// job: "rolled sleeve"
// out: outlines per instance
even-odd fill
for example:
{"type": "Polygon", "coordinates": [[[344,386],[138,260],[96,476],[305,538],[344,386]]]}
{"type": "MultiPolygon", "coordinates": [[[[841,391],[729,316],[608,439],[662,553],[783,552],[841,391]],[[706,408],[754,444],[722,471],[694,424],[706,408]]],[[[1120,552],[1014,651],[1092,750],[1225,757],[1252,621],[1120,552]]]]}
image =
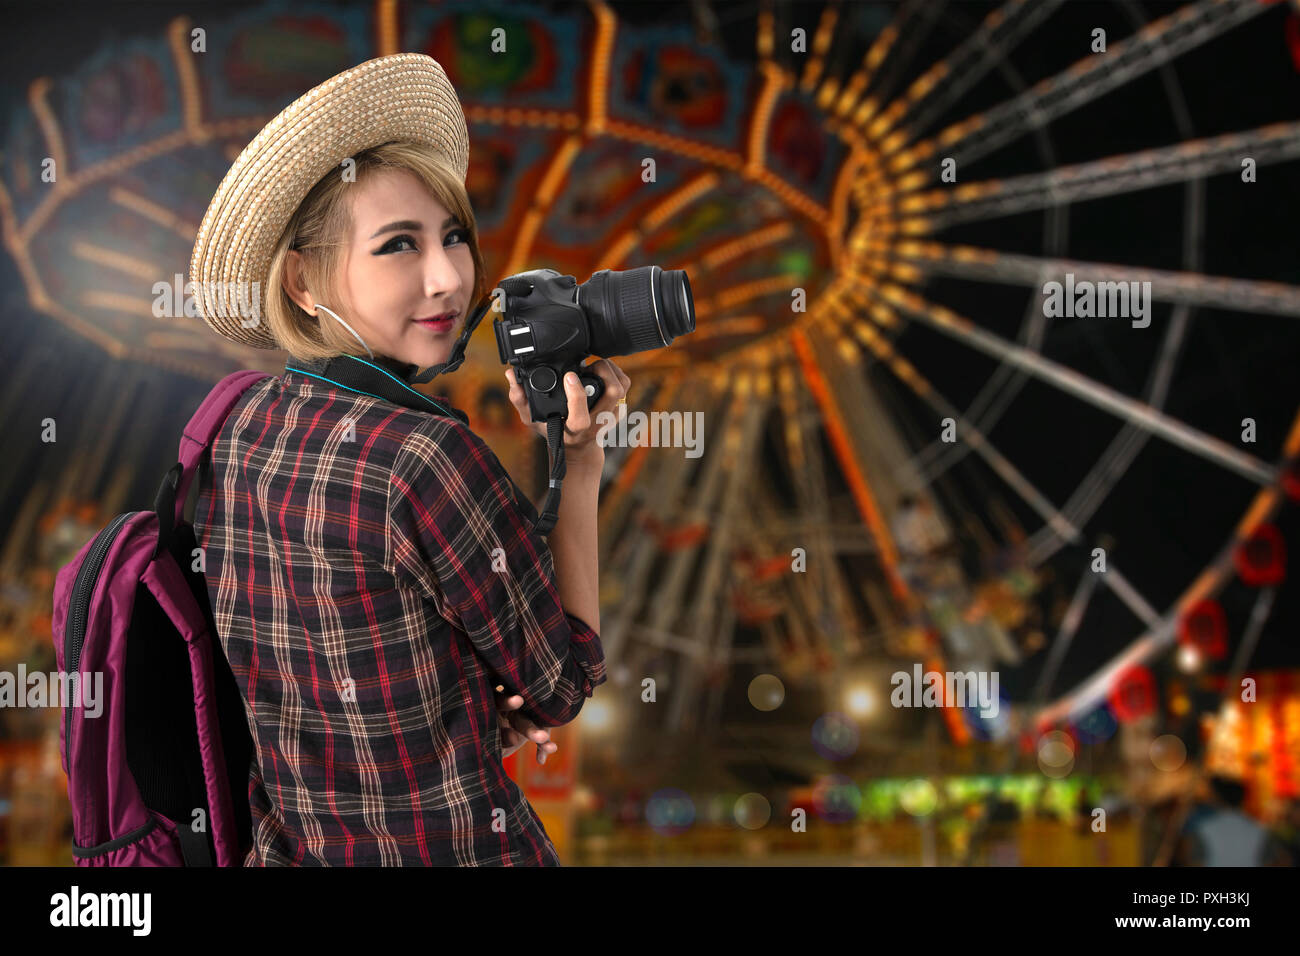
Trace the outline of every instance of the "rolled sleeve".
{"type": "Polygon", "coordinates": [[[563,610],[555,582],[554,560],[546,541],[532,529],[537,513],[483,440],[458,422],[433,417],[406,437],[395,461],[389,492],[388,512],[394,564],[435,605],[440,615],[467,636],[476,654],[500,684],[525,698],[521,711],[536,723],[554,727],[572,721],[594,689],[606,679],[603,649],[597,634],[587,623],[563,610]]]}

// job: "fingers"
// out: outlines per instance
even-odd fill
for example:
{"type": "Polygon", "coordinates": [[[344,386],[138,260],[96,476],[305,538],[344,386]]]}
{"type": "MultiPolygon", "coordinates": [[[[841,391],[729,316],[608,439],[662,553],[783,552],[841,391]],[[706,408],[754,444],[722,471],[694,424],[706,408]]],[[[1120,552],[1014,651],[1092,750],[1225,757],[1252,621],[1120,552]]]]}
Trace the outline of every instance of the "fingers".
{"type": "Polygon", "coordinates": [[[549,732],[519,713],[512,713],[522,707],[523,699],[519,694],[506,695],[504,685],[496,685],[494,689],[498,724],[501,732],[502,756],[507,757],[518,751],[529,739],[536,744],[537,752],[536,758],[539,765],[544,764],[548,756],[558,751],[558,745],[550,739],[549,732]]]}
{"type": "Polygon", "coordinates": [[[587,431],[591,425],[591,416],[587,404],[587,396],[583,385],[575,372],[570,372],[565,375],[565,389],[568,396],[568,416],[565,422],[565,430],[571,435],[579,435],[587,431]]]}
{"type": "Polygon", "coordinates": [[[512,731],[503,731],[501,743],[502,749],[502,759],[508,758],[522,748],[527,741],[525,738],[512,731]]]}
{"type": "MultiPolygon", "coordinates": [[[[583,368],[591,371],[604,382],[605,387],[601,398],[594,407],[588,409],[586,392],[576,373],[567,373],[563,383],[567,400],[568,412],[565,424],[566,444],[582,444],[581,436],[586,436],[599,413],[613,410],[629,393],[631,381],[628,375],[609,359],[600,359],[583,368]],[[568,439],[580,438],[576,443],[568,439]]],[[[518,413],[522,422],[545,439],[546,429],[545,423],[534,423],[527,396],[518,380],[515,368],[506,369],[505,377],[510,386],[508,396],[518,413]]]]}
{"type": "Polygon", "coordinates": [[[539,745],[549,743],[550,739],[549,732],[544,728],[538,726],[525,717],[519,714],[512,714],[507,717],[511,727],[539,745]]]}
{"type": "Polygon", "coordinates": [[[620,401],[627,396],[631,382],[629,377],[611,361],[607,359],[602,359],[586,367],[596,373],[605,383],[605,390],[600,400],[592,410],[592,415],[598,415],[602,412],[615,410],[620,401]]]}
{"type": "Polygon", "coordinates": [[[599,364],[604,364],[616,377],[617,381],[621,384],[623,391],[623,396],[626,396],[631,384],[630,379],[625,372],[609,359],[601,359],[599,364]]]}
{"type": "Polygon", "coordinates": [[[496,685],[494,697],[498,710],[515,710],[522,706],[523,702],[522,696],[517,694],[509,695],[505,695],[503,685],[496,685]]]}
{"type": "Polygon", "coordinates": [[[504,375],[510,384],[508,399],[515,408],[524,424],[532,427],[531,416],[526,395],[522,387],[518,382],[513,368],[509,368],[504,375]]]}
{"type": "Polygon", "coordinates": [[[511,713],[503,716],[510,728],[508,732],[519,735],[519,739],[525,741],[530,740],[536,744],[538,764],[544,764],[546,757],[558,751],[558,745],[551,739],[548,731],[544,728],[537,725],[521,714],[511,713]]]}
{"type": "Polygon", "coordinates": [[[608,359],[602,359],[592,365],[597,367],[596,373],[606,382],[606,394],[613,394],[615,401],[626,397],[630,388],[631,381],[624,371],[608,359]]]}
{"type": "Polygon", "coordinates": [[[545,742],[550,740],[548,731],[540,727],[521,713],[511,713],[522,707],[523,699],[519,694],[505,695],[503,685],[496,685],[494,694],[499,719],[503,726],[507,726],[527,735],[531,739],[540,742],[545,742]]]}

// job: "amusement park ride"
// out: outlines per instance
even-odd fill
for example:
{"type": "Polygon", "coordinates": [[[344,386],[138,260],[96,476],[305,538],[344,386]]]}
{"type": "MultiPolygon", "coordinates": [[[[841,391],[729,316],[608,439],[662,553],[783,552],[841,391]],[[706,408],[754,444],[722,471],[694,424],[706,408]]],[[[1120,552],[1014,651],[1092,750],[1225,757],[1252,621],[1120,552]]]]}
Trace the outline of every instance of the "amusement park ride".
{"type": "MultiPolygon", "coordinates": [[[[230,161],[273,112],[316,79],[371,57],[417,49],[440,61],[463,99],[472,148],[469,181],[487,262],[496,276],[544,266],[578,277],[650,263],[687,271],[696,294],[697,332],[668,349],[619,359],[635,383],[628,409],[703,412],[703,455],[662,447],[610,448],[600,505],[603,641],[618,693],[631,698],[651,675],[665,705],[646,718],[668,735],[708,735],[724,721],[728,685],[768,671],[818,689],[825,710],[842,710],[846,675],[865,659],[921,660],[938,671],[1010,668],[1045,650],[1028,731],[1067,725],[1105,703],[1119,685],[1199,633],[1218,590],[1237,577],[1276,589],[1274,513],[1299,494],[1300,419],[1257,446],[1225,439],[1168,411],[1181,348],[1203,309],[1296,319],[1300,287],[1202,272],[1207,180],[1300,158],[1300,122],[1287,119],[1219,135],[1195,136],[1172,63],[1276,7],[1258,0],[1195,0],[1144,23],[1133,4],[1116,6],[1132,31],[1093,53],[1085,37],[1051,75],[1029,84],[1005,56],[1068,13],[1060,0],[1009,0],[973,21],[970,4],[898,3],[759,8],[753,63],[738,62],[684,26],[631,25],[599,1],[560,11],[511,6],[505,54],[486,53],[484,16],[471,4],[375,5],[369,16],[268,6],[205,25],[178,17],[165,37],[109,51],[63,79],[40,79],[29,89],[30,112],[14,122],[0,182],[0,216],[32,310],[101,345],[106,356],[185,373],[206,384],[240,366],[278,371],[281,359],[224,345],[193,318],[156,319],[148,307],[150,283],[187,260],[201,208],[230,161]],[[1241,519],[1227,541],[1206,543],[1202,570],[1169,602],[1144,595],[1139,573],[1106,554],[1103,573],[1092,570],[1106,531],[1092,521],[1151,440],[1180,449],[1188,468],[1223,469],[1243,486],[1241,519]],[[1156,317],[1149,328],[1109,319],[1100,347],[1116,351],[1139,335],[1152,345],[1139,394],[1046,355],[1054,336],[1073,334],[1045,309],[1040,289],[1069,275],[1073,283],[1149,282],[1156,317]],[[1071,206],[1177,185],[1181,265],[1161,269],[1071,258],[1071,206]],[[999,449],[998,423],[1038,388],[1068,395],[1077,414],[1113,422],[1110,437],[1066,494],[1044,487],[1022,454],[999,449]],[[1054,123],[1151,75],[1161,80],[1178,139],[1104,157],[1065,162],[1053,140],[1054,123]],[[1132,612],[1132,640],[1122,652],[1092,661],[1089,678],[1062,692],[1054,677],[1096,594],[1111,592],[1132,612]],[[1021,295],[1019,325],[946,306],[940,290],[953,281],[1021,295]],[[927,375],[916,329],[968,351],[979,391],[927,375]],[[1049,628],[1035,608],[1045,579],[1086,567],[1065,614],[1049,628]],[[925,36],[936,30],[961,31],[954,49],[922,70],[912,69],[925,36]],[[979,161],[1017,143],[1032,171],[993,177],[979,161]],[[988,495],[971,505],[948,480],[956,470],[976,468],[988,495]],[[997,225],[1028,212],[1042,219],[1010,243],[997,225]],[[985,109],[964,108],[966,94],[1000,83],[1001,98],[985,109]],[[40,181],[41,156],[58,168],[56,183],[40,181]],[[198,26],[207,28],[205,55],[190,52],[198,26]]],[[[481,333],[455,380],[430,386],[470,410],[501,385],[490,332],[481,333]]],[[[979,728],[951,709],[942,715],[950,741],[964,745],[979,728]]],[[[1069,430],[1042,431],[1040,455],[1049,460],[1071,442],[1069,430]]],[[[100,467],[131,418],[124,411],[103,434],[100,467]]],[[[1274,397],[1294,416],[1296,382],[1278,382],[1274,397]]]]}

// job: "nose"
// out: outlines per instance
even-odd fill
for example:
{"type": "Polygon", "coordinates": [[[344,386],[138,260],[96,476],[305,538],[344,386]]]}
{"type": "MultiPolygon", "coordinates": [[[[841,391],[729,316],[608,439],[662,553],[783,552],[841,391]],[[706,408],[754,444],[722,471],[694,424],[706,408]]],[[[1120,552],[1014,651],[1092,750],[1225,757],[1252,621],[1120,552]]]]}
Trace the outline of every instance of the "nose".
{"type": "Polygon", "coordinates": [[[452,307],[461,289],[462,281],[455,264],[441,245],[435,245],[426,257],[424,264],[424,285],[427,298],[437,302],[439,307],[444,309],[452,307]]]}

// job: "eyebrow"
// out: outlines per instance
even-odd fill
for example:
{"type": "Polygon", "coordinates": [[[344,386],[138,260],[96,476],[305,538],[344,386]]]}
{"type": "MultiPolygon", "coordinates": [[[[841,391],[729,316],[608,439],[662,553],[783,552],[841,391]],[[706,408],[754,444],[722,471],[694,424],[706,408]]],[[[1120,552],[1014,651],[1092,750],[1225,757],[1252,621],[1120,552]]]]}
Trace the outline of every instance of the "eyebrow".
{"type": "MultiPolygon", "coordinates": [[[[422,231],[423,227],[420,222],[412,220],[403,220],[390,223],[382,227],[368,238],[373,239],[384,233],[400,230],[422,231]]],[[[460,220],[455,215],[447,217],[440,228],[445,229],[454,224],[458,224],[460,220]]]]}

